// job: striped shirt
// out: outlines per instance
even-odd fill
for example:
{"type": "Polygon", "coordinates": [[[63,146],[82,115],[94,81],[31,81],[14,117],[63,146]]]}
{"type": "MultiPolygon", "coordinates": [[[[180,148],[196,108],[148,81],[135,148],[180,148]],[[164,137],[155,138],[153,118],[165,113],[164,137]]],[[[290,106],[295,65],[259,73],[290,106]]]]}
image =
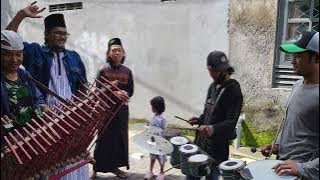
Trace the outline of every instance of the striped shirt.
{"type": "MultiPolygon", "coordinates": [[[[50,70],[50,74],[49,89],[51,90],[60,96],[65,99],[70,99],[72,95],[72,94],[70,86],[67,75],[65,70],[64,63],[62,60],[62,58],[64,55],[63,51],[58,53],[54,53],[54,56],[52,60],[52,65],[50,70]]],[[[59,100],[58,100],[54,97],[52,95],[48,95],[47,100],[47,105],[52,109],[53,105],[57,105],[59,104],[59,100]]]]}

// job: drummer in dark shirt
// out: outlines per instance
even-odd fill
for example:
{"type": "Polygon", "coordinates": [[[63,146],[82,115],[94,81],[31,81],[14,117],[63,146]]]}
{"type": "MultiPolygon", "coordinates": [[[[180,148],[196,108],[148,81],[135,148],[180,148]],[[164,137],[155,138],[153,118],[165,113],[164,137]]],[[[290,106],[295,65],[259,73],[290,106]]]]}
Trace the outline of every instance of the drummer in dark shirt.
{"type": "MultiPolygon", "coordinates": [[[[215,160],[215,164],[211,167],[211,174],[206,177],[207,179],[214,180],[219,180],[219,171],[217,167],[221,162],[228,160],[229,154],[229,140],[236,138],[235,127],[241,111],[242,107],[243,98],[240,86],[238,82],[230,77],[234,72],[234,68],[230,66],[227,57],[223,52],[217,51],[212,51],[207,58],[207,68],[211,77],[212,77],[213,81],[209,87],[206,100],[203,114],[199,117],[193,117],[188,120],[192,125],[198,124],[199,128],[195,143],[215,160]]],[[[187,176],[187,180],[200,179],[200,178],[187,176]]]]}

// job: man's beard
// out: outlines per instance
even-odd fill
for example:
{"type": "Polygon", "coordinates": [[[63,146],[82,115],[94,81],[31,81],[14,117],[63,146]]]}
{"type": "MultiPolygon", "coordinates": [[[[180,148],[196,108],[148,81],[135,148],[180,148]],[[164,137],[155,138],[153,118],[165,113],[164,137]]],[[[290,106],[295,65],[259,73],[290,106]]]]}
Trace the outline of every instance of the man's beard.
{"type": "Polygon", "coordinates": [[[217,84],[221,84],[225,81],[226,77],[226,73],[225,72],[221,72],[219,75],[219,76],[215,82],[217,84]]]}
{"type": "Polygon", "coordinates": [[[52,50],[56,52],[61,52],[65,50],[65,46],[57,46],[59,45],[51,47],[52,50]]]}

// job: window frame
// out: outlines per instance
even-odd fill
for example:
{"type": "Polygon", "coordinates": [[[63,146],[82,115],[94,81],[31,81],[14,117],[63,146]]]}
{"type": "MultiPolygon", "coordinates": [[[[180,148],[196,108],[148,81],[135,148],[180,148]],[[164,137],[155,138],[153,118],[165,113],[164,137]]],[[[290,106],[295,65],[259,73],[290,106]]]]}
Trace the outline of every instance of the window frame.
{"type": "Polygon", "coordinates": [[[280,44],[289,43],[293,41],[287,41],[288,29],[289,24],[294,23],[309,23],[308,30],[312,30],[313,26],[313,22],[319,22],[319,18],[313,18],[314,7],[316,0],[310,0],[311,4],[309,15],[309,18],[289,18],[289,4],[300,0],[278,0],[278,4],[276,29],[274,54],[274,58],[272,78],[272,88],[280,88],[291,89],[291,85],[297,80],[303,78],[294,74],[292,65],[291,65],[290,61],[286,60],[285,53],[281,52],[279,48],[280,44]],[[283,79],[281,80],[278,79],[283,79]]]}

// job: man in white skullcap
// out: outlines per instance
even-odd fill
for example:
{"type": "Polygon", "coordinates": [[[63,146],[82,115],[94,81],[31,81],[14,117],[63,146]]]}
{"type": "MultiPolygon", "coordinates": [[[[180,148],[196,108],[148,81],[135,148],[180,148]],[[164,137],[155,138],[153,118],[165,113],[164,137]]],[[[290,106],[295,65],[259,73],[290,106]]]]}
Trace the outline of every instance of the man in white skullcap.
{"type": "MultiPolygon", "coordinates": [[[[14,127],[15,129],[20,128],[26,125],[26,123],[30,121],[35,112],[35,111],[44,110],[46,109],[45,102],[41,94],[29,77],[30,76],[28,72],[20,67],[22,63],[23,59],[23,41],[21,37],[14,31],[5,30],[1,32],[1,117],[5,119],[5,122],[0,122],[11,125],[5,127],[14,127]]],[[[11,128],[6,129],[2,129],[4,133],[10,132],[11,128]]],[[[2,128],[5,126],[1,126],[2,128]]]]}
{"type": "MultiPolygon", "coordinates": [[[[85,86],[87,82],[86,69],[80,56],[76,51],[68,49],[65,46],[69,36],[65,19],[63,14],[59,13],[55,13],[49,15],[44,18],[44,44],[40,44],[36,42],[24,42],[24,56],[23,64],[26,69],[31,75],[35,79],[52,91],[64,99],[71,99],[73,95],[78,96],[79,94],[78,90],[85,92],[85,86]]],[[[40,8],[37,4],[37,0],[18,11],[6,28],[7,30],[11,30],[17,32],[22,21],[28,18],[42,18],[41,13],[47,8],[40,8]]],[[[78,169],[69,173],[60,179],[64,180],[89,180],[89,170],[88,163],[78,169]]],[[[45,99],[46,103],[49,107],[52,107],[59,104],[59,100],[42,88],[40,90],[45,99]]],[[[74,167],[74,164],[69,165],[74,167]]]]}

